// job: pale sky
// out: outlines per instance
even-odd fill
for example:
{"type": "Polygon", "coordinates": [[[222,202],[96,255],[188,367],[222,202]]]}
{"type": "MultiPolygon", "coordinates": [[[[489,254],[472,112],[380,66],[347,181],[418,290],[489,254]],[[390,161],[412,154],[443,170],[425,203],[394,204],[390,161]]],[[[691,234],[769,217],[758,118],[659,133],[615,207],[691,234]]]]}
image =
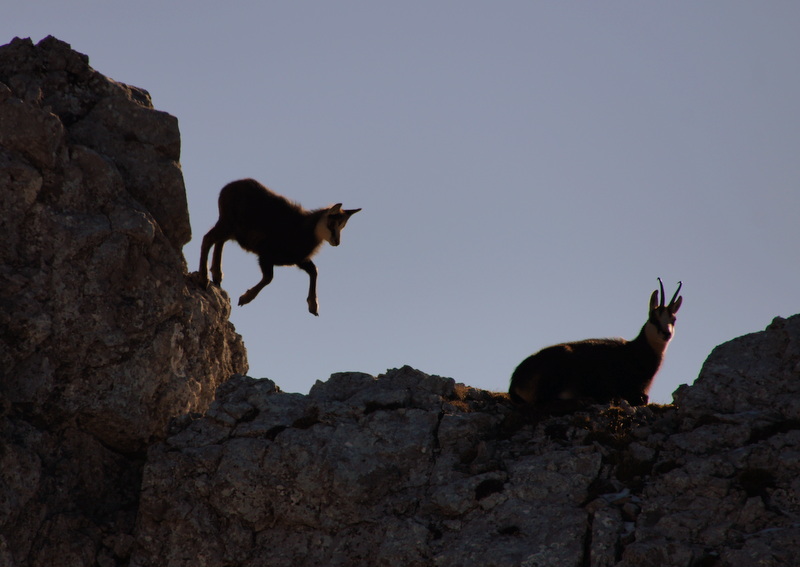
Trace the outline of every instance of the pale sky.
{"type": "Polygon", "coordinates": [[[339,202],[363,210],[348,223],[338,249],[325,245],[318,254],[320,317],[306,311],[307,275],[295,267],[276,267],[274,281],[248,306],[236,307],[237,298],[260,279],[257,258],[229,242],[223,255],[224,287],[234,301],[232,320],[247,345],[251,377],[270,377],[285,391],[306,393],[312,384],[342,370],[377,374],[405,364],[483,389],[505,390],[514,367],[532,352],[558,342],[608,336],[635,337],[646,320],[649,297],[661,276],[669,297],[682,279],[684,300],[666,360],[651,389],[651,401],[668,403],[679,384],[693,382],[713,346],[799,312],[800,261],[800,3],[792,1],[643,2],[209,2],[4,1],[0,40],[53,35],[90,57],[90,64],[105,76],[149,90],[156,108],[178,117],[193,239],[184,249],[190,271],[197,270],[200,240],[217,220],[217,192],[229,181],[249,176],[311,209],[339,202]]]}

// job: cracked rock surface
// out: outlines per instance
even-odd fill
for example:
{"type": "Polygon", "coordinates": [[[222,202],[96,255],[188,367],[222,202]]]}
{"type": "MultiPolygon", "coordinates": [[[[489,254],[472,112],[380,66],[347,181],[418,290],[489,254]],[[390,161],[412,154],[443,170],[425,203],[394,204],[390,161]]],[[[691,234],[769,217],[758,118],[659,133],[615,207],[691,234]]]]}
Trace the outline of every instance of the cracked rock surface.
{"type": "Polygon", "coordinates": [[[254,566],[311,565],[608,566],[791,565],[800,539],[800,420],[791,403],[764,404],[795,387],[800,375],[800,316],[776,320],[766,331],[737,339],[713,351],[695,386],[681,388],[675,396],[682,406],[595,405],[562,416],[522,415],[501,395],[478,390],[404,366],[377,377],[359,373],[340,373],[315,385],[308,396],[282,393],[272,381],[237,376],[221,387],[207,414],[175,420],[170,437],[150,449],[144,470],[136,549],[131,564],[140,567],[193,564],[254,566]],[[737,371],[741,360],[758,359],[758,373],[746,378],[737,371]],[[727,382],[731,404],[708,392],[727,382]],[[746,385],[751,378],[761,384],[745,402],[746,385]]]}
{"type": "Polygon", "coordinates": [[[147,92],[110,80],[88,66],[88,58],[52,37],[37,44],[21,39],[0,48],[0,227],[5,241],[0,249],[0,367],[3,377],[0,387],[4,399],[46,423],[81,422],[81,427],[107,446],[127,452],[144,449],[152,438],[163,437],[169,416],[206,408],[217,386],[234,372],[247,371],[244,347],[227,320],[231,306],[217,290],[203,292],[188,278],[181,248],[191,238],[185,191],[179,165],[180,141],[176,118],[154,109],[147,92]]]}
{"type": "Polygon", "coordinates": [[[19,38],[0,48],[0,382],[0,566],[114,565],[127,563],[136,514],[144,453],[150,444],[165,437],[170,417],[208,408],[218,385],[235,372],[247,371],[245,346],[228,321],[230,307],[227,296],[215,289],[202,290],[187,275],[181,248],[191,238],[185,191],[179,163],[180,141],[176,118],[154,109],[147,92],[110,80],[88,66],[88,58],[51,36],[36,44],[19,38]]]}

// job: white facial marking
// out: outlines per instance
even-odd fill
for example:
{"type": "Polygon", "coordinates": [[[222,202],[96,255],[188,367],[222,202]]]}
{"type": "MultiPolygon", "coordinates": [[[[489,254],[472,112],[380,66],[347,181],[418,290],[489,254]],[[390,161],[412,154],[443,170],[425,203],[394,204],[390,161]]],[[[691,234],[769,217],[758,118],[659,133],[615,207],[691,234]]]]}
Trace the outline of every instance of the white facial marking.
{"type": "Polygon", "coordinates": [[[645,331],[648,342],[655,350],[659,350],[663,352],[674,335],[674,330],[675,316],[666,309],[658,309],[652,317],[657,321],[648,321],[645,331]]]}
{"type": "Polygon", "coordinates": [[[328,227],[328,219],[327,215],[320,217],[315,228],[315,234],[318,239],[324,241],[331,242],[332,236],[330,229],[328,227]]]}

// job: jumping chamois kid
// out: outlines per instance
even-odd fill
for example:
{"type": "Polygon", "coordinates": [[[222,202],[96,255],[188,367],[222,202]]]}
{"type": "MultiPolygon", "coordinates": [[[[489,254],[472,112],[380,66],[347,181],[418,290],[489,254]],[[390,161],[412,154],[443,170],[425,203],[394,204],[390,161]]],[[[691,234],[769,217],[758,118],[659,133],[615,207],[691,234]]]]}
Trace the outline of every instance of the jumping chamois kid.
{"type": "Polygon", "coordinates": [[[307,302],[310,314],[318,315],[318,303],[316,293],[317,268],[311,259],[325,240],[335,247],[340,244],[340,234],[350,217],[362,209],[342,210],[341,203],[325,208],[309,211],[277,194],[251,178],[228,183],[221,191],[219,197],[219,218],[216,224],[204,237],[202,242],[199,275],[204,284],[208,282],[207,267],[209,249],[214,246],[211,273],[213,282],[219,285],[223,277],[221,266],[222,250],[226,241],[234,239],[245,249],[258,255],[262,278],[256,285],[245,292],[238,301],[239,306],[250,303],[273,278],[273,267],[295,265],[309,274],[310,280],[307,302]]]}
{"type": "Polygon", "coordinates": [[[566,400],[579,400],[590,399],[600,403],[604,403],[623,398],[633,405],[644,405],[648,403],[648,390],[661,364],[668,345],[673,335],[676,316],[683,300],[678,295],[682,285],[679,281],[678,288],[669,304],[665,306],[664,288],[660,278],[658,278],[661,294],[660,303],[657,289],[650,298],[649,317],[638,336],[629,342],[623,339],[593,339],[550,346],[525,359],[515,370],[510,380],[509,395],[515,403],[531,405],[566,400]]]}

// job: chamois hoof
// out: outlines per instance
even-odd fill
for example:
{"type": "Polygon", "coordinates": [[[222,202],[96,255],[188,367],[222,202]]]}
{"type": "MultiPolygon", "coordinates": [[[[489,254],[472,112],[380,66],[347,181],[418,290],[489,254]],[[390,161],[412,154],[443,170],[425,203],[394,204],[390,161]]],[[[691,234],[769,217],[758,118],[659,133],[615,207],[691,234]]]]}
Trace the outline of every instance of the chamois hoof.
{"type": "Polygon", "coordinates": [[[318,308],[318,304],[315,298],[314,300],[308,299],[308,304],[309,312],[314,315],[319,317],[318,308]]]}
{"type": "Polygon", "coordinates": [[[241,295],[238,301],[238,305],[241,306],[245,305],[249,303],[254,299],[256,295],[255,293],[251,293],[251,290],[246,291],[242,296],[241,295]]]}

